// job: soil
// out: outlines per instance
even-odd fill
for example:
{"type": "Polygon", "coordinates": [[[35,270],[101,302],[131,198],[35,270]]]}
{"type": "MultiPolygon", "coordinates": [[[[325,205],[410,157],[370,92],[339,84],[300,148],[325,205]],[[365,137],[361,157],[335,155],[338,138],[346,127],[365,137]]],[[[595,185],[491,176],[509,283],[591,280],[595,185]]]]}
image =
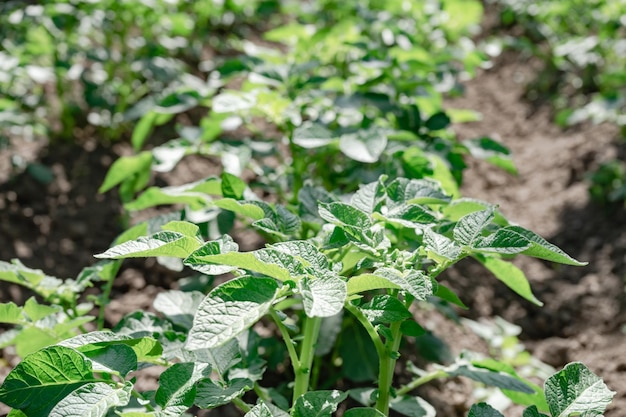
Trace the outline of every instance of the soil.
{"type": "MultiPolygon", "coordinates": [[[[506,55],[497,59],[494,66],[466,84],[465,96],[447,102],[446,107],[473,109],[482,113],[482,121],[456,126],[459,137],[465,139],[488,135],[498,139],[511,149],[519,174],[513,177],[484,162],[472,160],[464,176],[463,195],[496,203],[507,218],[540,234],[576,258],[590,262],[587,267],[566,267],[522,257],[514,261],[528,276],[536,296],[546,304],[539,308],[523,300],[486,272],[470,262],[464,262],[443,277],[446,283],[460,294],[470,309],[463,314],[472,319],[499,316],[522,327],[521,338],[527,349],[544,362],[558,368],[571,361],[581,361],[602,377],[617,394],[606,413],[608,417],[623,416],[626,409],[626,301],[624,290],[626,274],[626,213],[622,207],[607,207],[590,201],[587,190],[586,173],[603,161],[613,158],[620,153],[617,128],[607,125],[579,125],[564,131],[554,126],[549,107],[536,107],[524,100],[524,85],[536,75],[537,66],[516,55],[506,55]]],[[[96,192],[111,162],[127,151],[126,145],[104,146],[95,141],[81,140],[72,143],[46,144],[18,141],[0,155],[0,260],[19,257],[25,265],[59,277],[74,277],[83,267],[94,263],[93,253],[103,252],[121,230],[122,210],[115,191],[101,195],[96,192]],[[9,163],[9,152],[49,168],[54,177],[48,184],[30,171],[13,173],[9,163]]],[[[126,262],[116,282],[106,319],[113,324],[125,313],[137,309],[149,309],[156,294],[163,288],[175,288],[177,275],[150,261],[126,262]]],[[[465,415],[471,384],[456,379],[446,384],[435,383],[420,392],[445,416],[465,415]]],[[[433,314],[428,324],[456,351],[479,344],[475,337],[433,314]]],[[[170,183],[181,183],[202,177],[216,167],[211,160],[190,157],[176,172],[160,179],[170,183]]],[[[16,287],[0,283],[1,301],[23,302],[27,295],[16,287]]]]}

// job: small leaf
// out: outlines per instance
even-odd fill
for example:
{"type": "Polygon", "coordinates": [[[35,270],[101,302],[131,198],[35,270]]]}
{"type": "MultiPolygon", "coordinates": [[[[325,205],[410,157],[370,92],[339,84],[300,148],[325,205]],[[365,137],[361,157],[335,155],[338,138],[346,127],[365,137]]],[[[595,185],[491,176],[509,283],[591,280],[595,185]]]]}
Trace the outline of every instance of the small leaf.
{"type": "Polygon", "coordinates": [[[432,115],[425,123],[425,127],[431,131],[445,129],[450,123],[450,119],[445,112],[439,112],[432,115]]]}
{"type": "Polygon", "coordinates": [[[169,417],[178,417],[193,406],[196,395],[196,384],[199,380],[210,376],[210,366],[207,364],[186,362],[188,363],[176,363],[162,373],[159,378],[159,387],[155,395],[155,401],[161,408],[158,416],[169,417]]]}
{"type": "Polygon", "coordinates": [[[468,308],[462,301],[457,294],[450,289],[443,285],[438,283],[436,291],[433,295],[460,307],[467,310],[468,308]]]}
{"type": "Polygon", "coordinates": [[[368,214],[361,210],[348,204],[339,202],[335,202],[331,203],[319,203],[319,215],[325,220],[331,223],[341,226],[345,226],[349,228],[353,228],[359,230],[365,230],[372,227],[372,221],[368,214]]]}
{"type": "Polygon", "coordinates": [[[133,383],[127,382],[123,388],[116,389],[106,383],[97,382],[95,383],[89,383],[78,388],[60,401],[50,412],[49,417],[105,417],[111,408],[126,406],[130,400],[133,383]]]}
{"type": "Polygon", "coordinates": [[[151,152],[143,152],[133,156],[121,157],[114,162],[109,169],[103,183],[98,190],[99,193],[103,193],[111,189],[125,180],[143,172],[147,171],[149,172],[153,157],[151,152]]]}
{"type": "Polygon", "coordinates": [[[463,143],[474,157],[485,160],[490,163],[512,174],[517,174],[517,170],[511,158],[509,149],[491,138],[483,137],[482,138],[472,139],[464,141],[463,143]]]}
{"type": "Polygon", "coordinates": [[[330,262],[327,256],[320,252],[318,248],[308,241],[298,240],[292,240],[294,241],[283,242],[272,245],[271,248],[290,255],[304,261],[308,267],[310,266],[319,271],[330,270],[330,262]]]}
{"type": "Polygon", "coordinates": [[[347,295],[347,287],[345,282],[337,275],[330,272],[322,275],[321,274],[311,279],[305,277],[298,281],[298,287],[302,296],[304,309],[308,317],[330,317],[342,311],[347,295]]]}
{"type": "Polygon", "coordinates": [[[22,313],[23,309],[12,302],[0,304],[0,323],[15,324],[23,323],[26,320],[22,313]]]}
{"type": "Polygon", "coordinates": [[[185,258],[190,254],[201,246],[202,242],[197,238],[193,238],[177,232],[163,231],[154,234],[148,237],[140,237],[113,247],[103,253],[95,255],[96,258],[120,259],[138,257],[167,256],[181,258],[185,258]]]}
{"type": "Polygon", "coordinates": [[[347,285],[348,289],[348,295],[358,294],[364,292],[377,289],[383,289],[394,288],[399,289],[401,286],[390,281],[389,279],[373,274],[366,273],[352,277],[348,281],[347,285]]]}
{"type": "Polygon", "coordinates": [[[494,218],[494,207],[489,207],[486,209],[468,214],[459,219],[453,231],[455,241],[467,246],[473,246],[474,242],[480,237],[482,231],[494,218]]]}
{"type": "Polygon", "coordinates": [[[461,256],[461,248],[452,240],[427,228],[423,233],[423,242],[429,258],[433,259],[440,263],[443,262],[454,262],[461,256]]]}
{"type": "Polygon", "coordinates": [[[524,410],[523,413],[522,417],[550,417],[545,414],[539,412],[538,408],[534,405],[532,405],[524,410]]]}
{"type": "Polygon", "coordinates": [[[469,412],[468,417],[505,417],[501,413],[489,405],[485,403],[478,403],[480,404],[475,404],[471,407],[469,412]]]}
{"type": "Polygon", "coordinates": [[[573,414],[589,417],[602,415],[616,393],[611,391],[602,380],[602,379],[593,373],[582,363],[576,362],[567,365],[559,372],[549,377],[545,383],[545,395],[553,417],[568,417],[573,414]]]}
{"type": "Polygon", "coordinates": [[[60,346],[50,346],[25,357],[9,374],[0,388],[0,401],[11,407],[19,409],[30,417],[47,416],[56,403],[76,389],[88,383],[93,377],[91,366],[90,362],[81,354],[72,349],[60,346]],[[43,397],[47,401],[41,401],[43,397]]]}
{"type": "Polygon", "coordinates": [[[347,397],[347,393],[343,393],[337,390],[327,391],[312,391],[308,392],[296,399],[291,414],[292,417],[330,417],[336,410],[339,404],[347,397]]]}
{"type": "Polygon", "coordinates": [[[335,345],[338,336],[342,329],[343,317],[343,310],[338,313],[339,314],[323,318],[320,329],[319,335],[315,349],[315,355],[319,357],[329,354],[335,345]]]}
{"type": "Polygon", "coordinates": [[[364,212],[370,214],[376,211],[380,211],[380,207],[385,203],[385,192],[383,184],[379,181],[377,181],[364,185],[360,185],[359,189],[352,197],[350,201],[351,205],[364,212]]]}
{"type": "Polygon", "coordinates": [[[155,124],[155,122],[158,117],[158,113],[153,111],[149,111],[142,116],[140,120],[136,124],[133,130],[131,138],[131,143],[135,152],[139,151],[143,145],[146,139],[152,131],[155,124]]]}
{"type": "Polygon", "coordinates": [[[385,323],[386,324],[405,320],[412,317],[412,315],[401,301],[394,297],[387,295],[375,295],[370,301],[358,307],[373,325],[385,323]]]}
{"type": "Polygon", "coordinates": [[[253,382],[247,379],[234,379],[228,382],[227,386],[223,387],[218,385],[209,379],[204,379],[198,383],[195,403],[202,408],[214,408],[232,402],[233,399],[240,397],[247,391],[251,390],[255,386],[253,382]]]}
{"type": "Polygon", "coordinates": [[[478,255],[473,257],[480,262],[500,280],[519,295],[531,302],[540,306],[544,304],[536,298],[532,292],[530,285],[525,275],[521,270],[511,263],[492,256],[482,256],[478,255]]]}
{"type": "Polygon", "coordinates": [[[388,198],[392,203],[390,206],[406,204],[438,204],[450,202],[450,197],[445,193],[437,182],[426,179],[415,179],[397,178],[388,185],[386,190],[388,198]]]}
{"type": "Polygon", "coordinates": [[[247,187],[246,183],[238,177],[234,175],[224,172],[221,177],[222,180],[221,185],[221,189],[223,197],[227,198],[231,198],[237,200],[242,200],[243,198],[244,192],[247,187]]]}
{"type": "Polygon", "coordinates": [[[240,201],[230,198],[223,198],[213,202],[214,205],[223,209],[228,210],[241,215],[245,217],[257,220],[265,218],[265,213],[259,205],[254,202],[244,200],[240,201]]]}
{"type": "Polygon", "coordinates": [[[345,134],[340,137],[339,146],[340,150],[348,157],[356,161],[366,163],[372,163],[377,162],[387,146],[387,134],[381,129],[375,128],[371,128],[367,130],[360,130],[355,133],[351,133],[345,134]]]}
{"type": "Polygon", "coordinates": [[[326,127],[319,123],[305,122],[294,130],[293,135],[293,143],[306,149],[315,149],[327,145],[333,141],[333,135],[326,127]]]}
{"type": "Polygon", "coordinates": [[[525,383],[509,375],[502,373],[466,365],[457,365],[447,372],[452,376],[464,376],[471,379],[485,384],[489,386],[493,386],[502,389],[517,391],[529,394],[533,394],[535,391],[525,383]]]}
{"type": "Polygon", "coordinates": [[[227,282],[213,289],[201,303],[194,319],[193,326],[189,333],[186,345],[187,350],[196,350],[217,347],[225,343],[257,322],[268,311],[276,296],[278,286],[274,279],[244,276],[227,282]]]}
{"type": "Polygon", "coordinates": [[[204,243],[204,245],[197,249],[183,260],[184,265],[208,275],[219,275],[227,273],[237,268],[237,266],[222,265],[218,263],[207,263],[207,259],[214,255],[224,254],[231,252],[237,252],[239,248],[237,244],[233,241],[231,237],[227,235],[223,235],[218,239],[204,243]]]}

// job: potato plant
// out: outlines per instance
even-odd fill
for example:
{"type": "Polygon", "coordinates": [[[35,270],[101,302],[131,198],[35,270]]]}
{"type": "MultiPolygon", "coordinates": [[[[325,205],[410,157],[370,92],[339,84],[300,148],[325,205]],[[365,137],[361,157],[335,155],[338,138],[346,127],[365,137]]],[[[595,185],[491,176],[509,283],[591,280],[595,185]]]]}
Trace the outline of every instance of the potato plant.
{"type": "MultiPolygon", "coordinates": [[[[585,265],[533,232],[512,223],[491,203],[461,197],[459,190],[466,156],[481,157],[511,173],[516,173],[507,149],[488,137],[459,142],[449,125],[476,117],[474,112],[442,108],[443,93],[456,93],[461,75],[470,73],[485,60],[466,36],[479,21],[483,6],[474,1],[445,0],[413,5],[400,1],[354,4],[320,0],[302,8],[298,1],[281,4],[289,23],[264,33],[262,42],[239,41],[240,56],[217,59],[205,83],[183,82],[134,108],[139,118],[130,139],[137,153],[114,162],[101,187],[102,192],[118,187],[128,212],[174,204],[185,206],[129,227],[76,279],[60,280],[15,261],[0,264],[0,280],[22,285],[38,294],[23,305],[0,303],[0,321],[16,327],[0,339],[0,347],[13,347],[22,359],[0,386],[0,401],[12,408],[9,416],[178,416],[228,405],[238,408],[244,416],[308,417],[332,415],[341,406],[348,417],[387,416],[393,412],[409,416],[434,416],[434,408],[414,391],[435,379],[461,377],[500,389],[511,401],[528,407],[523,416],[599,415],[615,395],[582,364],[573,363],[547,380],[544,389],[525,379],[508,363],[465,351],[447,364],[433,364],[424,369],[407,362],[408,381],[395,378],[407,349],[428,332],[415,318],[415,309],[465,307],[462,295],[440,282],[440,275],[464,258],[478,263],[524,299],[541,306],[523,272],[509,261],[517,254],[573,266],[585,265]],[[103,320],[114,280],[123,259],[154,257],[172,269],[194,271],[197,290],[173,290],[161,292],[152,303],[155,312],[135,311],[113,324],[103,320]],[[149,186],[152,173],[169,171],[191,153],[221,158],[223,173],[174,187],[149,186]],[[153,130],[197,106],[209,109],[196,125],[177,126],[180,137],[144,151],[153,130]],[[162,367],[156,391],[143,391],[135,378],[140,371],[153,365],[162,367]],[[241,228],[258,232],[267,245],[242,252],[237,242],[241,228]],[[85,294],[91,286],[100,286],[100,295],[85,294]],[[284,384],[272,383],[271,373],[278,373],[284,384]],[[240,178],[251,171],[255,178],[249,184],[240,178]],[[220,285],[204,286],[215,278],[220,285]]],[[[471,416],[499,416],[487,404],[477,404],[469,411],[471,416]]],[[[119,115],[134,101],[112,101],[119,115]]],[[[116,10],[145,4],[130,2],[112,6],[116,10]]],[[[166,9],[176,2],[155,2],[166,9]]],[[[235,1],[224,6],[246,8],[235,1]]]]}

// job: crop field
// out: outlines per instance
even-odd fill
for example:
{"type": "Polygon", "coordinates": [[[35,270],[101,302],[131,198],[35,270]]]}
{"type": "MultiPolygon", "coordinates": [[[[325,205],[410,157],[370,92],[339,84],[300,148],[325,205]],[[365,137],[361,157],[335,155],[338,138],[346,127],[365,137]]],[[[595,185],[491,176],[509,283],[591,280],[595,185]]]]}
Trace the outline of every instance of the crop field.
{"type": "Polygon", "coordinates": [[[373,417],[624,416],[626,398],[626,0],[350,0],[11,0],[0,3],[0,384],[0,415],[15,417],[218,417],[373,417]]]}

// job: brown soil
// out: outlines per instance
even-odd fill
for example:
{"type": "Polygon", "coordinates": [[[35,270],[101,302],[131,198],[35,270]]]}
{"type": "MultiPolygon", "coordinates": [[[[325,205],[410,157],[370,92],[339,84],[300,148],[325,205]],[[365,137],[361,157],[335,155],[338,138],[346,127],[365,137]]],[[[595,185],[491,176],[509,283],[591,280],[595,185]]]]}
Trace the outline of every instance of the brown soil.
{"type": "MultiPolygon", "coordinates": [[[[499,58],[494,68],[483,73],[469,83],[464,97],[446,102],[448,107],[474,109],[484,114],[482,121],[456,127],[461,139],[487,135],[499,139],[513,150],[513,158],[520,171],[518,176],[508,175],[485,163],[472,161],[465,175],[464,195],[498,204],[508,218],[540,234],[578,259],[589,261],[588,267],[559,267],[549,263],[526,258],[516,259],[515,263],[526,272],[536,295],[546,304],[540,308],[522,300],[482,269],[465,262],[445,276],[446,282],[459,293],[470,308],[468,316],[474,319],[498,315],[523,327],[522,338],[527,348],[542,360],[557,368],[571,361],[582,361],[602,377],[617,394],[606,416],[620,417],[626,407],[626,337],[621,328],[626,324],[624,288],[626,273],[626,214],[623,209],[599,206],[589,201],[585,173],[601,162],[617,155],[616,128],[609,126],[582,125],[563,131],[553,125],[548,108],[534,108],[523,100],[524,85],[533,75],[533,66],[515,56],[499,58]]],[[[111,162],[123,151],[123,147],[109,148],[88,143],[43,145],[17,142],[0,157],[0,234],[0,259],[20,258],[26,265],[60,277],[73,277],[84,267],[94,262],[93,254],[104,251],[120,230],[121,208],[115,191],[100,196],[97,191],[111,162]],[[56,178],[49,184],[38,182],[28,172],[11,175],[7,152],[16,153],[51,168],[56,178]]],[[[107,319],[113,324],[127,311],[149,308],[159,289],[176,286],[175,275],[149,261],[128,262],[116,281],[113,300],[107,312],[107,319]]],[[[435,384],[423,392],[437,407],[441,416],[465,415],[466,395],[472,389],[464,381],[455,380],[447,384],[435,384]]],[[[176,183],[201,178],[214,169],[212,161],[194,157],[167,180],[176,183]]],[[[475,338],[433,317],[433,327],[445,330],[441,336],[450,341],[454,350],[475,345],[475,338]]],[[[24,301],[24,294],[13,287],[0,282],[1,300],[24,301]]]]}

